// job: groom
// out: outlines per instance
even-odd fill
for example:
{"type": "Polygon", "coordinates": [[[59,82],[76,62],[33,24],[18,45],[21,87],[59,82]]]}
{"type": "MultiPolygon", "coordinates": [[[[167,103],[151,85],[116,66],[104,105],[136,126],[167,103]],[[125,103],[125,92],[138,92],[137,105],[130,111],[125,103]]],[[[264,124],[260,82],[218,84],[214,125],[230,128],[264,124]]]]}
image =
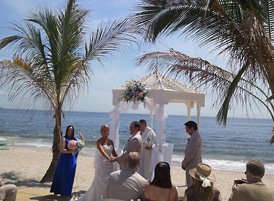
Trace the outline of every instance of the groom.
{"type": "Polygon", "coordinates": [[[141,154],[142,146],[142,138],[140,132],[140,125],[138,121],[134,121],[130,123],[130,128],[131,137],[129,138],[121,156],[118,157],[114,160],[117,161],[119,163],[120,167],[120,169],[124,169],[127,167],[127,163],[128,155],[130,152],[137,152],[140,154],[141,154]]]}

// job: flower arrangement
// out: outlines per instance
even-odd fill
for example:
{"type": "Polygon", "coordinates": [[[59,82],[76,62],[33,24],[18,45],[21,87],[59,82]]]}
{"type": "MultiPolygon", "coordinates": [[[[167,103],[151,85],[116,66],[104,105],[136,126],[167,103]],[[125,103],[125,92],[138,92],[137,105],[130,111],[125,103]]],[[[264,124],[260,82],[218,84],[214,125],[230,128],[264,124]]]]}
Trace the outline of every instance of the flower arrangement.
{"type": "Polygon", "coordinates": [[[69,151],[70,150],[75,151],[77,149],[79,153],[81,150],[85,145],[85,144],[84,140],[76,140],[78,141],[74,140],[70,140],[68,144],[69,151]]]}
{"type": "Polygon", "coordinates": [[[148,92],[145,88],[145,87],[141,82],[134,80],[132,81],[127,81],[126,88],[123,95],[122,100],[128,102],[132,101],[135,102],[144,102],[144,100],[148,92]]]}

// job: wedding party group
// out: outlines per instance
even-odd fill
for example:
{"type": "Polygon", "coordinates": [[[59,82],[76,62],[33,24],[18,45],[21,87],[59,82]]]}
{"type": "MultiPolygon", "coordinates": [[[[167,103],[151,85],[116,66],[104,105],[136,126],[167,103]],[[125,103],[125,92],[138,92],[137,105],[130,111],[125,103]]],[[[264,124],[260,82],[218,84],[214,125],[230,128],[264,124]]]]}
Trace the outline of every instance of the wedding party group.
{"type": "MultiPolygon", "coordinates": [[[[107,124],[101,125],[100,132],[101,136],[97,141],[97,150],[94,162],[95,174],[90,188],[81,196],[72,200],[87,201],[105,201],[109,200],[122,201],[179,201],[177,187],[172,184],[170,170],[170,163],[163,161],[159,161],[154,166],[152,162],[152,151],[157,140],[156,135],[152,128],[148,127],[146,120],[142,119],[138,121],[132,121],[129,127],[130,135],[121,154],[117,154],[114,143],[109,137],[110,129],[107,124]]],[[[197,123],[193,121],[189,121],[184,124],[186,132],[190,135],[185,149],[184,158],[181,165],[186,175],[186,189],[182,201],[222,201],[221,190],[214,187],[215,177],[212,173],[209,165],[202,162],[202,153],[203,143],[198,128],[197,123]]],[[[78,153],[84,146],[84,136],[80,133],[78,140],[74,135],[74,127],[69,125],[63,138],[60,144],[61,154],[55,172],[50,191],[56,195],[71,198],[78,153]]],[[[265,171],[264,165],[261,161],[253,160],[246,163],[246,180],[235,181],[229,201],[274,201],[274,191],[269,189],[262,181],[265,171]]]]}
{"type": "MultiPolygon", "coordinates": [[[[131,122],[130,127],[129,125],[130,136],[123,150],[122,154],[118,156],[116,152],[114,143],[109,137],[110,129],[108,125],[106,124],[101,125],[100,132],[101,136],[97,141],[97,150],[94,163],[95,173],[93,181],[89,189],[78,200],[84,201],[95,200],[101,200],[108,197],[124,200],[136,199],[144,200],[144,190],[151,178],[154,171],[151,166],[151,153],[156,140],[156,135],[152,128],[148,127],[146,120],[142,119],[141,120],[131,122]]],[[[84,145],[84,137],[80,132],[80,137],[78,140],[74,135],[74,126],[68,125],[65,135],[61,141],[60,147],[61,153],[55,172],[50,191],[56,195],[60,195],[66,197],[71,197],[74,178],[76,168],[77,158],[79,151],[84,145]]],[[[166,185],[165,183],[169,181],[170,195],[178,198],[177,192],[175,187],[171,185],[170,176],[170,168],[169,164],[164,162],[157,164],[157,172],[155,168],[154,180],[160,185],[166,185]],[[163,179],[161,171],[166,171],[167,175],[163,179]],[[156,177],[158,171],[159,178],[156,177]]],[[[151,194],[153,196],[153,188],[151,194]]]]}

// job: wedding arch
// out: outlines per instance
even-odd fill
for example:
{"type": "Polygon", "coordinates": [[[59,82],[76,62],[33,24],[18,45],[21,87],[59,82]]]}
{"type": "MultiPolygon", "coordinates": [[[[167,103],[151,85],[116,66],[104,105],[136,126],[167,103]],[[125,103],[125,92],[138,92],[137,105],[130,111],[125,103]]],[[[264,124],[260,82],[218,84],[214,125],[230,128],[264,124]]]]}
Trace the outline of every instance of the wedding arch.
{"type": "MultiPolygon", "coordinates": [[[[146,96],[144,100],[145,107],[150,111],[150,121],[149,123],[150,127],[153,127],[153,116],[154,114],[159,126],[157,134],[157,143],[159,147],[159,151],[163,153],[164,146],[163,146],[166,142],[166,135],[164,129],[164,123],[167,116],[165,109],[165,105],[172,103],[183,103],[187,108],[187,117],[189,121],[191,117],[191,109],[195,107],[196,109],[197,124],[199,125],[200,121],[200,113],[201,107],[204,107],[205,103],[205,95],[202,91],[195,90],[190,87],[183,84],[163,74],[158,70],[144,77],[137,79],[138,82],[145,86],[146,90],[148,91],[146,96]]],[[[110,114],[112,120],[110,137],[114,142],[114,144],[119,148],[119,130],[120,124],[119,117],[120,113],[126,112],[130,107],[130,106],[137,109],[139,102],[123,102],[123,96],[125,91],[127,87],[127,84],[125,84],[112,90],[113,96],[112,102],[114,107],[110,114]]]]}

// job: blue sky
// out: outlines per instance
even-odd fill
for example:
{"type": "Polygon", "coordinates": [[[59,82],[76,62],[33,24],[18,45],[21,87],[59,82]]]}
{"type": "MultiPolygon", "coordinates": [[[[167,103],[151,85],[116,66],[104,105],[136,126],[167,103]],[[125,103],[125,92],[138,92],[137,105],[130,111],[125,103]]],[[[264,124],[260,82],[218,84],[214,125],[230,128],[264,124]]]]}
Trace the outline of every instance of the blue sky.
{"type": "MultiPolygon", "coordinates": [[[[112,89],[123,84],[128,80],[132,80],[146,75],[147,73],[144,68],[136,68],[136,58],[142,54],[157,50],[168,50],[168,48],[172,48],[193,57],[200,57],[207,60],[212,63],[219,66],[225,66],[226,62],[226,58],[210,52],[210,47],[200,48],[194,39],[188,39],[183,36],[175,35],[160,40],[154,45],[147,45],[140,48],[136,46],[129,47],[124,51],[116,53],[104,60],[103,66],[97,62],[91,63],[95,74],[91,78],[89,86],[81,92],[78,100],[73,103],[70,107],[66,106],[66,110],[83,111],[110,112],[113,108],[112,101],[112,89]]],[[[37,8],[63,9],[66,4],[67,0],[1,0],[0,11],[1,15],[0,26],[0,38],[14,34],[9,28],[10,23],[15,21],[19,22],[28,17],[37,8]]],[[[108,21],[112,19],[119,19],[124,17],[133,12],[138,1],[134,0],[78,0],[79,5],[90,11],[87,21],[88,31],[88,36],[100,23],[108,21]]],[[[9,108],[20,108],[20,102],[8,102],[5,90],[0,90],[0,107],[9,108]]],[[[165,108],[168,114],[186,115],[186,107],[181,104],[170,104],[165,108]]],[[[215,116],[217,112],[217,108],[211,108],[211,101],[208,94],[206,97],[206,107],[202,108],[201,113],[202,116],[215,116]]],[[[11,58],[13,52],[9,49],[2,49],[0,52],[0,60],[11,58]]],[[[230,117],[246,117],[240,106],[230,113],[230,117]]],[[[255,116],[258,118],[269,118],[265,111],[259,112],[255,110],[255,116]]],[[[149,112],[139,106],[141,114],[149,112]]],[[[192,114],[197,113],[193,109],[192,114]]]]}

